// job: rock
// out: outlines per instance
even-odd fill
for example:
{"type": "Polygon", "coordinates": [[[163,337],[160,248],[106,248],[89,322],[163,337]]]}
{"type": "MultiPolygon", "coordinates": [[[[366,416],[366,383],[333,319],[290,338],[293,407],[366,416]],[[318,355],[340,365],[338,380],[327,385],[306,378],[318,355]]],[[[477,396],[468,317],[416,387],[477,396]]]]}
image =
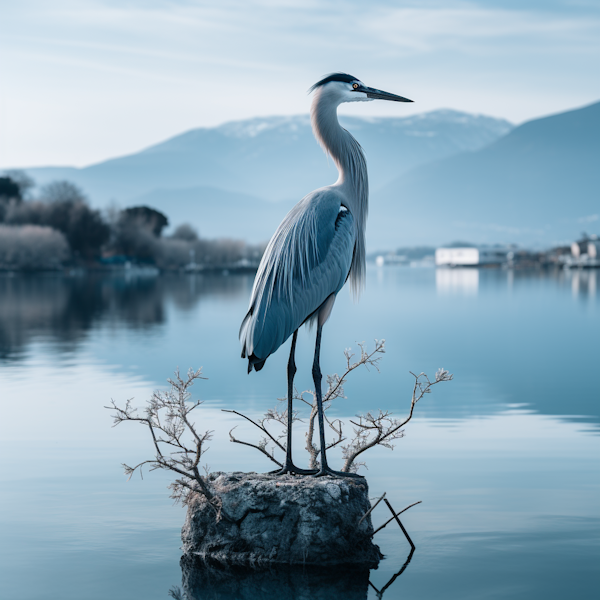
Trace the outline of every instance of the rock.
{"type": "Polygon", "coordinates": [[[358,564],[372,567],[377,565],[382,555],[371,539],[373,529],[370,516],[358,523],[371,506],[368,497],[368,486],[365,479],[317,478],[312,477],[263,475],[254,473],[212,473],[208,479],[213,491],[221,500],[223,510],[231,519],[222,518],[217,522],[214,508],[200,494],[191,500],[182,532],[183,552],[206,561],[232,565],[254,566],[282,564],[293,565],[336,565],[358,564]]]}

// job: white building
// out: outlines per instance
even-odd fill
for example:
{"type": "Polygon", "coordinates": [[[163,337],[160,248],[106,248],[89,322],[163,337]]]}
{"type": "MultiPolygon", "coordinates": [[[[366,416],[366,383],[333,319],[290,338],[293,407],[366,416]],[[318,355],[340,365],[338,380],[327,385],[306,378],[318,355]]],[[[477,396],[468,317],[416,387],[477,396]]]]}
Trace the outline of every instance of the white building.
{"type": "Polygon", "coordinates": [[[576,259],[583,257],[586,254],[592,259],[600,258],[600,240],[597,239],[597,236],[591,236],[591,238],[581,240],[577,242],[572,242],[571,249],[572,256],[576,259]]]}
{"type": "Polygon", "coordinates": [[[507,262],[510,250],[501,248],[471,247],[459,247],[455,248],[436,248],[435,259],[436,266],[449,266],[447,267],[462,266],[499,265],[507,262]]]}
{"type": "Polygon", "coordinates": [[[567,267],[574,268],[600,268],[600,241],[597,235],[593,235],[589,237],[586,236],[582,239],[571,244],[571,259],[565,263],[567,267]]]}

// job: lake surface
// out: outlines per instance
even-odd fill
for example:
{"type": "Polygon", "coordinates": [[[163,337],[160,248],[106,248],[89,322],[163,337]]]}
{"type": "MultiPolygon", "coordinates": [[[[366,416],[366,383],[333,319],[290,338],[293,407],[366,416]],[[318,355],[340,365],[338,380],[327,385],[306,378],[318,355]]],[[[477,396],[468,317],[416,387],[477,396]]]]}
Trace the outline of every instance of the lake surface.
{"type": "MultiPolygon", "coordinates": [[[[409,371],[433,373],[441,366],[454,374],[454,381],[440,384],[416,406],[416,415],[393,451],[378,447],[365,455],[371,497],[386,493],[395,509],[423,500],[401,518],[417,547],[407,567],[383,593],[384,599],[596,598],[600,573],[600,345],[600,273],[373,268],[368,271],[367,291],[357,304],[342,290],[323,336],[323,373],[341,372],[345,348],[386,338],[386,352],[377,371],[352,372],[345,394],[330,410],[344,420],[366,410],[389,409],[400,417],[407,413],[413,381],[409,371]]],[[[175,368],[202,367],[207,379],[194,386],[195,396],[206,401],[197,414],[198,427],[216,432],[206,459],[211,471],[271,470],[271,463],[257,452],[228,442],[228,431],[237,424],[236,436],[257,441],[257,433],[221,408],[234,408],[257,418],[285,394],[288,343],[257,373],[247,376],[245,361],[240,360],[237,332],[247,305],[253,276],[74,276],[0,276],[0,598],[33,599],[167,599],[171,587],[181,585],[180,530],[185,513],[169,499],[167,474],[155,472],[127,482],[119,465],[151,458],[152,449],[144,428],[126,423],[114,429],[106,404],[131,398],[141,407],[156,388],[164,388],[175,368]]],[[[368,577],[274,573],[259,579],[237,575],[236,583],[200,574],[195,598],[373,598],[405,564],[411,549],[397,527],[389,526],[375,537],[386,558],[368,577]]],[[[314,331],[299,335],[297,388],[309,390],[314,331]]],[[[303,433],[301,423],[295,433],[295,456],[302,457],[303,433]]],[[[385,508],[375,509],[375,526],[388,519],[385,508]]],[[[330,462],[340,464],[340,455],[332,453],[330,462]]]]}

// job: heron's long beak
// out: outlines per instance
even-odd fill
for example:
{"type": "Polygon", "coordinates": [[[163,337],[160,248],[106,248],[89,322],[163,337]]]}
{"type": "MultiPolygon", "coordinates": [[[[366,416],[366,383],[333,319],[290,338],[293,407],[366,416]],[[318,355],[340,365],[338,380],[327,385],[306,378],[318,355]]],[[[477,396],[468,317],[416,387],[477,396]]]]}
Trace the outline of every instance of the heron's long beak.
{"type": "Polygon", "coordinates": [[[360,86],[356,91],[366,93],[368,98],[375,99],[379,99],[400,102],[413,102],[413,101],[404,97],[393,94],[380,90],[364,86],[360,86]]]}

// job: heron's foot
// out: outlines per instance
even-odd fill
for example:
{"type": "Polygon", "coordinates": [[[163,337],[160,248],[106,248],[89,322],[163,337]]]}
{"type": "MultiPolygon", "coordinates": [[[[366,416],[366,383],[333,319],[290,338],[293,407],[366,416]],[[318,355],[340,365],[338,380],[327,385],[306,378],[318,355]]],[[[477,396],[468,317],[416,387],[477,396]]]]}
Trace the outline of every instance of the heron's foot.
{"type": "Polygon", "coordinates": [[[344,478],[364,478],[363,476],[356,473],[336,471],[326,466],[321,468],[316,474],[315,472],[315,477],[319,477],[328,476],[344,478]]]}
{"type": "Polygon", "coordinates": [[[289,462],[284,465],[281,469],[269,472],[268,474],[273,475],[285,475],[289,474],[296,475],[316,475],[319,471],[316,469],[303,469],[295,466],[293,463],[289,462]]]}

